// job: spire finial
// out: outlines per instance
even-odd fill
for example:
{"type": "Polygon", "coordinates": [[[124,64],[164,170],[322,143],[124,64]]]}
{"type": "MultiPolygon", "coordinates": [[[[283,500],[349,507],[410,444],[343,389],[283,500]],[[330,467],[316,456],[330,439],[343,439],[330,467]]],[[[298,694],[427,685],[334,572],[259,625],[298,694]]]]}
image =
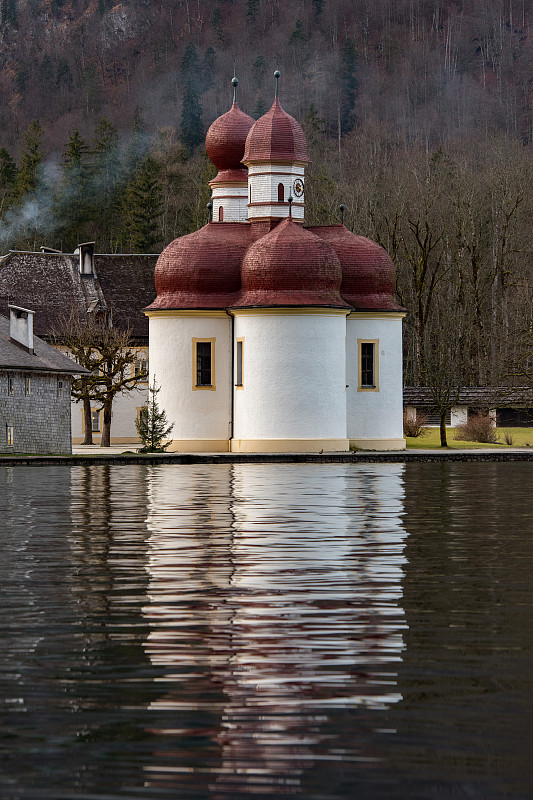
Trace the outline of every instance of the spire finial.
{"type": "Polygon", "coordinates": [[[207,205],[208,213],[208,222],[212,222],[213,218],[213,204],[211,200],[210,200],[207,205]]]}
{"type": "Polygon", "coordinates": [[[279,96],[279,84],[280,72],[277,68],[274,73],[275,80],[276,80],[275,96],[276,100],[279,96]]]}
{"type": "Polygon", "coordinates": [[[292,219],[292,207],[293,199],[292,195],[289,195],[288,199],[289,209],[289,218],[292,219]]]}
{"type": "Polygon", "coordinates": [[[236,78],[235,67],[235,60],[234,62],[234,75],[231,82],[233,87],[233,102],[236,103],[236,92],[238,84],[238,79],[236,78]]]}
{"type": "Polygon", "coordinates": [[[341,223],[343,226],[344,222],[344,214],[345,208],[344,204],[341,204],[340,206],[341,218],[341,223]]]}

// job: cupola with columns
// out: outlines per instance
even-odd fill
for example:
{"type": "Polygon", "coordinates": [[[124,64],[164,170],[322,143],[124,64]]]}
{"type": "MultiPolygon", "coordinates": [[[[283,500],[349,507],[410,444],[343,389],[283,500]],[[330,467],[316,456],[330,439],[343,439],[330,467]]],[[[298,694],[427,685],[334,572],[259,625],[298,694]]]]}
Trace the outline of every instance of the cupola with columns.
{"type": "Polygon", "coordinates": [[[283,110],[279,101],[278,90],[280,72],[276,70],[275,74],[276,84],[275,99],[271,109],[254,124],[247,135],[244,155],[242,162],[248,169],[248,220],[253,221],[278,221],[292,215],[293,222],[304,222],[304,176],[305,166],[309,162],[305,137],[302,129],[295,119],[283,110]],[[292,213],[289,206],[289,197],[293,198],[292,213]]]}

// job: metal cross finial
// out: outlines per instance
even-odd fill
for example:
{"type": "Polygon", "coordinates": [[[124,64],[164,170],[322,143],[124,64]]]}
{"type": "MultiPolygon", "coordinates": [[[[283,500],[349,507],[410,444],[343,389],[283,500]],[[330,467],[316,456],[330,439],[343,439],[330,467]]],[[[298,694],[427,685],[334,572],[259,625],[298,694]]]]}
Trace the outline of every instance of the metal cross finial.
{"type": "Polygon", "coordinates": [[[289,195],[288,199],[289,209],[289,218],[292,218],[292,207],[293,199],[292,195],[289,195]]]}
{"type": "Polygon", "coordinates": [[[233,102],[236,103],[236,90],[238,85],[238,81],[236,77],[235,68],[235,60],[234,62],[234,74],[233,78],[231,82],[234,90],[233,97],[233,102]]]}
{"type": "Polygon", "coordinates": [[[345,208],[344,204],[342,204],[340,205],[341,217],[341,224],[344,224],[344,214],[345,208]]]}
{"type": "Polygon", "coordinates": [[[207,205],[208,213],[208,221],[211,222],[212,222],[213,218],[213,205],[212,201],[209,201],[207,205]]]}
{"type": "Polygon", "coordinates": [[[277,68],[274,73],[274,75],[276,82],[275,94],[275,98],[279,98],[279,84],[280,72],[277,68]]]}

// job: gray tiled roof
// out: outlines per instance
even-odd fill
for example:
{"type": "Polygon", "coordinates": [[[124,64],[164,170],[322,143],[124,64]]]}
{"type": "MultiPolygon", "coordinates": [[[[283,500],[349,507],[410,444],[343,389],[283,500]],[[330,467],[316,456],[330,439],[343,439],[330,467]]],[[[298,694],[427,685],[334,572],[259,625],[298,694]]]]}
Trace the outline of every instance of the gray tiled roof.
{"type": "MultiPolygon", "coordinates": [[[[533,388],[525,387],[465,387],[459,391],[458,400],[454,405],[485,408],[491,408],[503,406],[524,405],[533,405],[533,388]]],[[[410,406],[431,408],[434,404],[431,399],[430,390],[426,387],[403,387],[403,406],[410,406]]]]}
{"type": "Polygon", "coordinates": [[[95,276],[79,275],[79,255],[69,254],[13,251],[0,260],[0,313],[6,314],[8,303],[30,308],[35,312],[34,324],[36,335],[48,337],[59,323],[61,318],[74,309],[83,320],[88,308],[113,311],[114,324],[121,328],[129,326],[135,341],[148,341],[148,321],[142,310],[155,299],[154,271],[158,254],[94,255],[95,276]]]}
{"type": "Polygon", "coordinates": [[[43,341],[38,337],[34,335],[34,354],[30,353],[26,349],[10,340],[10,326],[9,319],[0,314],[0,369],[21,369],[26,371],[53,372],[64,374],[80,374],[88,371],[72,360],[43,341]]]}

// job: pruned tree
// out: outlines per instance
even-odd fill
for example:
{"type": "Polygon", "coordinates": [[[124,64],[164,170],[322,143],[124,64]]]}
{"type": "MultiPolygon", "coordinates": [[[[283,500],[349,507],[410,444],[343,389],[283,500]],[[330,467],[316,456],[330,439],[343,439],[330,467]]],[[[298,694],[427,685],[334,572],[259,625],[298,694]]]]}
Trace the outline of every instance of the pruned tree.
{"type": "Polygon", "coordinates": [[[84,411],[85,435],[84,444],[92,444],[91,402],[96,402],[103,411],[103,423],[101,441],[101,446],[106,447],[110,446],[112,409],[114,399],[120,393],[133,390],[142,382],[146,380],[148,373],[142,370],[136,371],[137,354],[130,344],[130,330],[113,327],[111,319],[106,319],[104,314],[100,320],[90,316],[83,320],[78,313],[73,312],[68,316],[63,317],[53,332],[53,343],[67,349],[73,359],[90,371],[90,375],[73,379],[71,392],[74,398],[83,402],[84,411]]]}

